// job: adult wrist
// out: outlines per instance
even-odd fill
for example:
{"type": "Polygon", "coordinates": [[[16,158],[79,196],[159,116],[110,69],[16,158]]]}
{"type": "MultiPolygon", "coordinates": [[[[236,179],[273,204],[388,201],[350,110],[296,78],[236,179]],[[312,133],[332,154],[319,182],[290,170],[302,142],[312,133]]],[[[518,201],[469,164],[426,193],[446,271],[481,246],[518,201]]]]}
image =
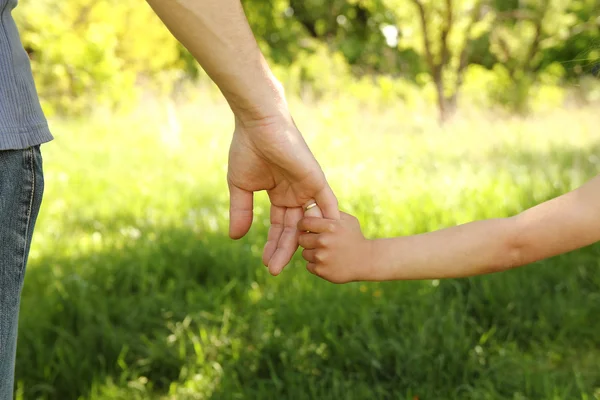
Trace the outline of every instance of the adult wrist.
{"type": "Polygon", "coordinates": [[[222,90],[237,120],[244,124],[249,124],[282,117],[289,118],[290,114],[283,86],[273,75],[265,64],[262,73],[251,82],[245,82],[237,84],[233,90],[222,90]]]}

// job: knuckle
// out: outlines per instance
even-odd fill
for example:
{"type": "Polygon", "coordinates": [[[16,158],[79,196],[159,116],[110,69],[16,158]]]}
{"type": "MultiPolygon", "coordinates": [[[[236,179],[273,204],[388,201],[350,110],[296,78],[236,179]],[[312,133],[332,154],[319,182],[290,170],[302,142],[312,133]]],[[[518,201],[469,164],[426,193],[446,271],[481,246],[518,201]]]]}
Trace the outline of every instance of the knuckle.
{"type": "Polygon", "coordinates": [[[302,251],[302,257],[307,261],[312,261],[311,254],[312,256],[312,252],[310,250],[306,249],[302,251]]]}
{"type": "Polygon", "coordinates": [[[328,258],[327,253],[320,251],[315,253],[315,260],[319,263],[324,263],[326,262],[328,258]]]}
{"type": "Polygon", "coordinates": [[[313,243],[313,239],[310,234],[303,234],[299,236],[298,242],[301,246],[305,248],[308,247],[313,243]]]}
{"type": "Polygon", "coordinates": [[[305,219],[303,219],[299,222],[298,226],[300,230],[305,231],[309,231],[310,229],[310,222],[305,219]]]}
{"type": "Polygon", "coordinates": [[[327,231],[331,233],[335,233],[337,229],[337,224],[336,224],[332,222],[328,224],[327,231]]]}
{"type": "Polygon", "coordinates": [[[327,247],[327,246],[328,240],[327,242],[326,236],[322,235],[319,235],[316,240],[318,246],[323,247],[327,247]]]}

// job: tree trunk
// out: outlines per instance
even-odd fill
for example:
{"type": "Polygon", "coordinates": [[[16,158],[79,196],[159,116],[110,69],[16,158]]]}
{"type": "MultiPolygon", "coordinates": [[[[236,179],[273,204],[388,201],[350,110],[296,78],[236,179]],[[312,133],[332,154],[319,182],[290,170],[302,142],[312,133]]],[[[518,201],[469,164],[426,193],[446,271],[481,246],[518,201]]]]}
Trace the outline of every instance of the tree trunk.
{"type": "Polygon", "coordinates": [[[444,90],[443,83],[441,77],[435,77],[435,82],[437,97],[438,108],[439,116],[439,120],[440,124],[446,123],[449,117],[447,110],[446,98],[444,94],[444,90]]]}

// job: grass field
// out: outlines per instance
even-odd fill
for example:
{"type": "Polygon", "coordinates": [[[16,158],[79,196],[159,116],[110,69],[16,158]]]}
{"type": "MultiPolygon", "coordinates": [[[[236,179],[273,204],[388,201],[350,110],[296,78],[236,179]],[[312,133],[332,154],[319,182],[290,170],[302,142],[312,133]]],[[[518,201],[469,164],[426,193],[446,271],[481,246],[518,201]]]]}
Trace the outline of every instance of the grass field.
{"type": "MultiPolygon", "coordinates": [[[[163,106],[151,103],[133,116],[100,115],[88,121],[52,121],[56,141],[43,147],[46,173],[46,195],[35,235],[23,294],[17,366],[17,399],[95,400],[180,399],[319,399],[328,400],[399,399],[416,400],[453,399],[600,399],[600,246],[595,246],[503,274],[458,280],[331,285],[306,273],[299,257],[276,279],[259,262],[269,219],[265,194],[258,195],[255,223],[249,237],[235,243],[227,238],[226,158],[232,123],[228,110],[221,105],[201,102],[177,108],[182,132],[169,128],[163,106]]],[[[358,215],[368,237],[413,234],[482,218],[508,216],[580,185],[600,171],[600,113],[594,108],[558,111],[524,120],[473,115],[460,118],[443,131],[427,116],[401,110],[371,110],[342,99],[313,106],[293,103],[295,117],[328,176],[344,210],[358,215]]]]}

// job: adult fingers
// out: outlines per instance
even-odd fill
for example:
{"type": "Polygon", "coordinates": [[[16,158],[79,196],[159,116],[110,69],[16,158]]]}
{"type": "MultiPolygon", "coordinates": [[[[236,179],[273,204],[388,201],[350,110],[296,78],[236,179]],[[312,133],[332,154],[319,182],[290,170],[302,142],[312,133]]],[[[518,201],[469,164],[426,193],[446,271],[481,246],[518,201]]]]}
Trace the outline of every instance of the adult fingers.
{"type": "Polygon", "coordinates": [[[239,239],[246,235],[251,226],[253,218],[253,193],[239,188],[231,183],[229,184],[230,200],[230,213],[229,236],[233,239],[239,239]]]}
{"type": "Polygon", "coordinates": [[[271,205],[270,212],[270,224],[267,240],[263,252],[263,256],[262,260],[264,265],[267,267],[276,250],[281,236],[284,230],[284,223],[286,208],[273,205],[271,205]]]}
{"type": "Polygon", "coordinates": [[[289,208],[285,210],[284,226],[275,251],[268,264],[269,271],[273,275],[279,275],[283,269],[290,261],[298,247],[298,242],[299,232],[297,228],[298,221],[302,218],[302,209],[298,207],[294,208],[289,208]]]}

